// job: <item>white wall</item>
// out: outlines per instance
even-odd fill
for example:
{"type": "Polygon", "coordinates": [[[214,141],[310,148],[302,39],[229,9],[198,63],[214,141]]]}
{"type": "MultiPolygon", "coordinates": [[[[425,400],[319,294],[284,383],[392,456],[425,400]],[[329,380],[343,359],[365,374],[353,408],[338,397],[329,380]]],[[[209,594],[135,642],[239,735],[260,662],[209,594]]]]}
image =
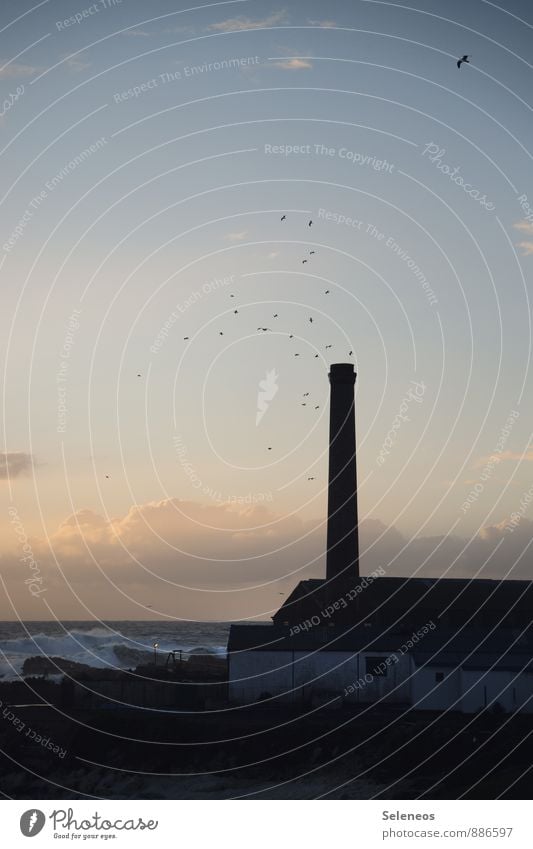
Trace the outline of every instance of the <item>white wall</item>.
{"type": "Polygon", "coordinates": [[[529,671],[521,674],[511,685],[516,691],[516,700],[518,711],[526,713],[533,713],[533,671],[529,671]]]}
{"type": "Polygon", "coordinates": [[[418,710],[458,710],[468,713],[473,713],[485,707],[486,702],[496,699],[506,712],[522,711],[533,713],[533,672],[523,673],[519,676],[507,671],[492,671],[488,673],[437,666],[415,667],[409,654],[400,656],[397,663],[387,665],[387,676],[374,676],[370,682],[365,680],[366,657],[386,659],[388,655],[369,652],[358,655],[342,652],[317,651],[312,654],[297,652],[246,651],[231,654],[229,660],[229,699],[239,703],[253,703],[266,693],[276,696],[282,695],[287,702],[308,702],[323,696],[326,700],[336,694],[349,703],[369,703],[381,700],[385,703],[411,703],[418,710]],[[437,684],[434,676],[439,672],[444,672],[445,680],[437,684]]]}
{"type": "Polygon", "coordinates": [[[231,701],[242,703],[254,702],[266,693],[276,696],[283,694],[287,701],[298,702],[310,701],[321,694],[328,696],[336,694],[351,702],[372,702],[382,698],[388,702],[409,702],[409,682],[405,683],[410,673],[410,659],[407,654],[399,658],[398,663],[387,665],[387,675],[373,677],[370,682],[365,680],[367,654],[373,658],[387,659],[387,654],[362,653],[358,664],[358,655],[345,652],[317,651],[311,654],[302,652],[290,652],[249,651],[229,654],[229,696],[231,701]],[[350,692],[345,694],[347,688],[350,692]]]}
{"type": "Polygon", "coordinates": [[[411,681],[411,702],[416,710],[433,710],[437,711],[449,709],[461,711],[461,670],[436,665],[432,666],[415,667],[411,681]],[[444,680],[440,682],[435,681],[438,673],[444,674],[444,680]]]}
{"type": "Polygon", "coordinates": [[[486,704],[491,705],[498,701],[506,713],[519,712],[533,712],[533,676],[531,672],[518,673],[509,671],[492,671],[485,673],[479,670],[463,670],[463,691],[462,708],[465,713],[472,713],[484,708],[486,704]],[[529,704],[525,704],[529,700],[529,704]]]}

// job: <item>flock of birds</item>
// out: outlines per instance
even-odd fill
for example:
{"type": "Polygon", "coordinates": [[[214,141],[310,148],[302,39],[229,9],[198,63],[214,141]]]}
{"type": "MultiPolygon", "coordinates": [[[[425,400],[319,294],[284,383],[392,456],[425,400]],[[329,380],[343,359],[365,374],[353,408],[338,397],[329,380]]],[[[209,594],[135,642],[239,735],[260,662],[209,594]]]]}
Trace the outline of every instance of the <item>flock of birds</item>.
{"type": "MultiPolygon", "coordinates": [[[[269,327],[259,326],[257,332],[270,332],[273,330],[269,327]]],[[[312,406],[308,401],[305,400],[300,402],[301,406],[312,406]]],[[[333,348],[333,344],[328,344],[324,346],[326,351],[333,348]]],[[[271,316],[274,320],[280,318],[279,313],[275,313],[271,316]]],[[[287,220],[287,215],[283,214],[280,219],[282,223],[287,220]]],[[[309,316],[307,321],[311,324],[315,323],[313,317],[309,316]]],[[[310,392],[306,392],[301,396],[305,399],[309,398],[310,392]]],[[[309,250],[309,256],[316,255],[316,250],[309,250]]],[[[315,481],[315,476],[308,476],[307,481],[315,481]]],[[[295,335],[293,332],[288,335],[288,339],[293,339],[295,335]]],[[[311,218],[306,226],[310,227],[313,225],[313,222],[311,218]]],[[[315,411],[320,410],[320,405],[313,405],[315,411]]],[[[240,310],[234,309],[232,314],[238,315],[240,310]]],[[[348,356],[353,358],[353,350],[349,350],[348,356]]],[[[183,341],[190,341],[190,336],[183,337],[183,341]]],[[[326,289],[323,295],[330,295],[330,290],[326,289]]],[[[308,263],[308,258],[302,259],[302,264],[308,263]]],[[[300,357],[300,352],[295,352],[293,357],[300,357]]],[[[229,298],[235,298],[235,293],[230,293],[229,298]]],[[[220,336],[224,336],[224,331],[218,331],[220,336]]],[[[137,378],[142,378],[142,373],[137,373],[137,378]]],[[[272,446],[268,446],[267,451],[273,451],[272,446]]],[[[318,352],[313,358],[319,358],[318,352]]],[[[105,475],[106,479],[110,479],[110,475],[105,475]]]]}
{"type": "MultiPolygon", "coordinates": [[[[470,55],[466,54],[457,60],[457,68],[460,69],[463,63],[470,64],[470,55]]],[[[257,332],[269,332],[272,328],[264,327],[258,327],[257,332]]],[[[286,214],[282,214],[280,221],[283,222],[287,220],[286,214]]],[[[333,347],[332,343],[325,346],[326,351],[333,347]]],[[[307,226],[312,227],[313,223],[312,219],[310,219],[307,226]]],[[[311,249],[309,256],[315,255],[316,251],[311,249]]],[[[238,308],[233,310],[234,315],[239,315],[238,308]]],[[[279,313],[275,313],[272,318],[276,319],[279,317],[279,313]]],[[[304,258],[301,262],[304,264],[308,263],[308,259],[304,258]]],[[[326,289],[324,295],[330,295],[330,290],[326,289]]],[[[183,341],[189,341],[191,337],[185,336],[183,341]]],[[[314,481],[315,477],[308,477],[308,481],[314,481]]],[[[309,316],[309,323],[313,323],[313,318],[309,316]]],[[[296,352],[293,357],[299,357],[300,353],[296,352]]],[[[348,356],[353,356],[353,351],[350,350],[348,356]]],[[[307,402],[302,402],[301,406],[307,406],[307,402]]],[[[219,331],[220,336],[224,335],[224,331],[219,331]]],[[[290,334],[289,339],[294,338],[294,334],[290,334]]],[[[310,394],[306,392],[302,397],[306,397],[310,394]]],[[[142,374],[138,373],[136,377],[141,378],[142,374]]],[[[230,294],[230,298],[234,298],[235,294],[230,294]]],[[[313,358],[318,358],[319,354],[315,354],[313,358]]],[[[273,447],[269,446],[267,450],[271,451],[273,447]]],[[[319,404],[314,409],[319,410],[319,404]]],[[[106,478],[109,479],[110,475],[106,475],[106,478]]]]}
{"type": "MultiPolygon", "coordinates": [[[[271,327],[260,326],[256,328],[258,332],[264,333],[273,331],[271,327]]],[[[334,348],[332,344],[325,345],[325,351],[334,348]]],[[[273,319],[278,319],[280,314],[275,312],[272,316],[273,319]]],[[[313,250],[309,250],[309,256],[315,255],[317,251],[313,250]]],[[[306,226],[310,227],[314,224],[311,218],[306,226]]],[[[285,213],[281,218],[281,222],[285,221],[287,217],[285,213]]],[[[240,310],[234,309],[232,314],[238,315],[240,310]]],[[[308,320],[310,324],[314,323],[313,317],[309,317],[308,320]]],[[[190,336],[183,337],[183,341],[190,341],[190,336]]],[[[326,288],[324,295],[330,295],[330,290],[326,288]]],[[[301,357],[300,352],[294,353],[294,357],[301,357]]],[[[224,331],[219,330],[218,333],[220,336],[224,336],[224,331]]],[[[295,334],[291,333],[288,337],[289,339],[293,339],[295,334]]],[[[302,260],[302,264],[308,263],[308,258],[302,260]]],[[[353,356],[353,351],[349,350],[348,356],[353,356]]],[[[232,292],[229,296],[231,298],[235,298],[235,296],[232,292]]],[[[315,354],[313,358],[319,358],[319,354],[315,354]]],[[[137,376],[142,377],[139,373],[137,376]]]]}

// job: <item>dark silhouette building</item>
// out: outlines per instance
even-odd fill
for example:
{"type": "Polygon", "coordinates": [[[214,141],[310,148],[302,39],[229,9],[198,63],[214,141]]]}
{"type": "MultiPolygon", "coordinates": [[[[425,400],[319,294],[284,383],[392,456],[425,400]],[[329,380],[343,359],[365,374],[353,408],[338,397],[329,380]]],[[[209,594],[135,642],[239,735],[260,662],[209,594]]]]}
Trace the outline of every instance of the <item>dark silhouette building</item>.
{"type": "Polygon", "coordinates": [[[387,574],[388,563],[368,577],[359,575],[359,551],[354,390],[356,376],[352,364],[333,364],[330,373],[331,391],[326,578],[301,580],[273,617],[273,625],[232,625],[228,645],[230,700],[242,703],[271,698],[300,703],[316,700],[410,704],[417,709],[476,711],[497,703],[508,712],[533,712],[533,677],[531,613],[533,606],[533,583],[529,581],[470,579],[441,579],[394,577],[387,574]]]}
{"type": "Polygon", "coordinates": [[[318,617],[321,625],[345,627],[361,624],[404,630],[415,627],[437,617],[440,625],[453,628],[461,625],[488,626],[499,623],[502,627],[523,627],[530,623],[533,606],[533,584],[528,581],[472,579],[442,579],[395,577],[386,575],[386,563],[382,577],[365,577],[359,575],[359,550],[354,386],[356,377],[352,363],[340,363],[331,365],[329,377],[331,385],[326,579],[301,580],[272,619],[277,626],[294,626],[311,619],[316,627],[318,617]]]}
{"type": "Polygon", "coordinates": [[[330,414],[327,545],[327,565],[326,569],[327,595],[329,599],[336,599],[344,588],[348,588],[359,575],[359,561],[357,487],[354,386],[356,377],[352,363],[332,364],[329,376],[331,387],[330,414]]]}

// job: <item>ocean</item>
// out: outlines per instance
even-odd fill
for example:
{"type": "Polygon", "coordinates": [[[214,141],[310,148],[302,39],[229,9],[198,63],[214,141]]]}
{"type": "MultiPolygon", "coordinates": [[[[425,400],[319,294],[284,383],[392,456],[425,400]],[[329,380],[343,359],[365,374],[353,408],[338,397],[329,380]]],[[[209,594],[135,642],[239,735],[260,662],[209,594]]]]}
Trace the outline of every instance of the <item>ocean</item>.
{"type": "Polygon", "coordinates": [[[154,643],[158,643],[157,653],[159,661],[163,664],[170,650],[180,650],[186,653],[225,654],[230,623],[183,623],[155,621],[100,621],[71,621],[53,622],[47,621],[13,622],[0,621],[0,680],[16,679],[21,673],[25,658],[44,655],[63,658],[96,667],[119,668],[132,668],[132,650],[154,653],[154,643]]]}

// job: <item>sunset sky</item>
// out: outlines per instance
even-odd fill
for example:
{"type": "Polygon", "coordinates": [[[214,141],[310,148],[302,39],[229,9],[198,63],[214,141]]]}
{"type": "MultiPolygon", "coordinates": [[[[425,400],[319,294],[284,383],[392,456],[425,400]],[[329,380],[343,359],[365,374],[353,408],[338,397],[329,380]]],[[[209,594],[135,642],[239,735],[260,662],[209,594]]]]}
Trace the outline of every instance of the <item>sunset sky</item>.
{"type": "Polygon", "coordinates": [[[268,618],[300,578],[323,575],[326,512],[329,364],[353,360],[357,371],[356,415],[363,574],[381,565],[389,574],[533,577],[531,315],[533,224],[531,57],[533,10],[525,0],[427,2],[411,5],[375,0],[276,3],[236,0],[190,7],[167,0],[79,2],[4,0],[0,11],[1,275],[0,338],[3,372],[0,553],[0,619],[178,618],[212,620],[268,618]],[[257,417],[259,393],[268,396],[262,417],[257,417]],[[464,53],[472,63],[455,66],[464,53]]]}

